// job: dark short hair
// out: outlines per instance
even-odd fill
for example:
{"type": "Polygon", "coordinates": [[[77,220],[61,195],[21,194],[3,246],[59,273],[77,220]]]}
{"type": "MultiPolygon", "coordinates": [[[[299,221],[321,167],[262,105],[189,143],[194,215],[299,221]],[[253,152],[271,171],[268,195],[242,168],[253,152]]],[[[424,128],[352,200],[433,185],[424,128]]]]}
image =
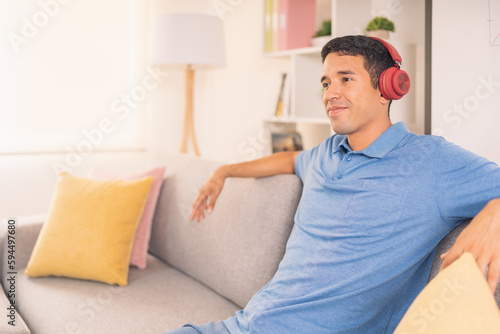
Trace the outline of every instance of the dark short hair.
{"type": "Polygon", "coordinates": [[[379,88],[379,78],[382,72],[388,68],[392,67],[395,63],[386,47],[380,42],[367,36],[359,35],[350,35],[335,38],[331,40],[322,48],[321,55],[323,63],[328,55],[331,53],[337,53],[341,55],[357,56],[360,55],[364,57],[364,67],[367,71],[369,73],[372,85],[375,89],[379,88]]]}

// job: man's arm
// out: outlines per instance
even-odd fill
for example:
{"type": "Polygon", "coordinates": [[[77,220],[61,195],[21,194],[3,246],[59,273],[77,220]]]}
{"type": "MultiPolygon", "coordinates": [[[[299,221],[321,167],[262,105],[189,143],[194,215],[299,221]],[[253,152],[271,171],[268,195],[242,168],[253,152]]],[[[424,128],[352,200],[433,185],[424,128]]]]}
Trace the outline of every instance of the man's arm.
{"type": "Polygon", "coordinates": [[[494,294],[500,275],[500,197],[489,202],[476,216],[458,237],[454,245],[445,253],[441,255],[443,262],[440,270],[445,268],[458,258],[465,252],[470,252],[474,257],[481,271],[486,274],[486,270],[488,267],[487,280],[491,290],[494,294]]]}
{"type": "Polygon", "coordinates": [[[267,157],[247,162],[237,164],[225,165],[218,168],[207,182],[200,188],[197,199],[195,200],[190,218],[192,221],[195,217],[197,222],[200,222],[201,218],[205,218],[205,209],[208,213],[212,213],[216,201],[222,191],[226,177],[262,177],[280,174],[293,174],[295,171],[295,160],[300,151],[293,152],[284,152],[276,153],[267,157]]]}

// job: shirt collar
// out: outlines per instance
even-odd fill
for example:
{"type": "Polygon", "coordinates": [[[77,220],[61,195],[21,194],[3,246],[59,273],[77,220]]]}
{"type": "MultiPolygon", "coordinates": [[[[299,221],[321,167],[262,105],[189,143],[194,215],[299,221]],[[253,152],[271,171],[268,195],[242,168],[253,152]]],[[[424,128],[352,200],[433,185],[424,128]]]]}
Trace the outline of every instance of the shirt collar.
{"type": "MultiPolygon", "coordinates": [[[[390,127],[383,133],[365,149],[358,153],[363,154],[369,157],[378,158],[383,158],[387,154],[393,150],[409,133],[409,131],[404,122],[398,122],[390,127]]],[[[345,152],[350,152],[351,150],[347,142],[347,137],[344,135],[340,136],[338,144],[334,146],[334,149],[332,153],[336,153],[342,149],[345,152]]]]}
{"type": "Polygon", "coordinates": [[[338,143],[335,145],[334,143],[334,148],[332,153],[337,153],[335,152],[343,151],[344,153],[352,151],[348,145],[347,141],[347,137],[344,135],[340,135],[342,136],[338,136],[338,143]]]}

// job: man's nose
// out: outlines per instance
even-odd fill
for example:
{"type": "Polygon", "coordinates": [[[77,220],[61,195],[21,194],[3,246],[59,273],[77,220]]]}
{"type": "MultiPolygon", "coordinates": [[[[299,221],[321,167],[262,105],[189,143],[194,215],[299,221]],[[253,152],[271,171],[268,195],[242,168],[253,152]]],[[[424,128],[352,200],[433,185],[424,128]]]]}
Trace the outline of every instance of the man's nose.
{"type": "Polygon", "coordinates": [[[331,83],[328,87],[324,89],[323,94],[323,98],[325,103],[330,100],[333,99],[338,99],[340,96],[340,92],[339,87],[337,84],[333,83],[331,83]]]}

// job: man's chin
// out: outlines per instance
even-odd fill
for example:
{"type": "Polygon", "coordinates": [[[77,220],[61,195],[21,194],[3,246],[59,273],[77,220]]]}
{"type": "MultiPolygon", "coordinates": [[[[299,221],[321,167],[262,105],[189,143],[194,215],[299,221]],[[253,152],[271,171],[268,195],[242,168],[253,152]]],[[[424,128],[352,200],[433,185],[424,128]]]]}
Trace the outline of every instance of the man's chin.
{"type": "Polygon", "coordinates": [[[336,123],[338,122],[331,121],[332,128],[335,134],[343,135],[347,135],[351,133],[349,126],[341,124],[336,123]]]}

